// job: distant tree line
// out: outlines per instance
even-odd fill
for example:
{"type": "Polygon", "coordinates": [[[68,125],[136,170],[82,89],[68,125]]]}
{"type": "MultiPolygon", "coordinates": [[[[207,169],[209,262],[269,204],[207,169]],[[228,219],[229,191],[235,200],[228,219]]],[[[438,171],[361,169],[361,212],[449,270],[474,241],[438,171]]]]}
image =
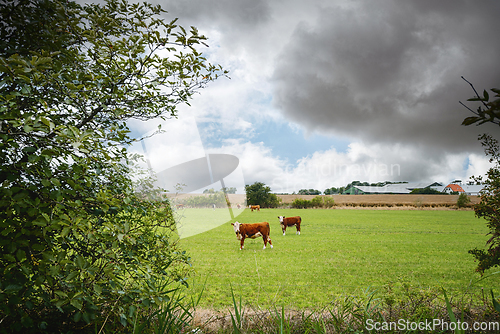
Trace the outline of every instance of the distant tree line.
{"type": "Polygon", "coordinates": [[[382,187],[388,184],[397,184],[408,183],[404,181],[386,181],[374,183],[365,182],[357,181],[352,181],[352,182],[346,185],[347,186],[339,187],[340,188],[333,187],[326,189],[322,192],[326,195],[341,194],[346,190],[354,186],[365,186],[378,187],[382,187]]]}
{"type": "Polygon", "coordinates": [[[321,195],[321,191],[313,189],[302,189],[297,193],[300,195],[321,195]]]}
{"type": "Polygon", "coordinates": [[[203,192],[203,194],[214,194],[218,192],[224,192],[228,194],[235,194],[237,190],[235,187],[228,187],[224,188],[220,189],[222,190],[216,191],[212,188],[208,189],[205,189],[203,192]]]}

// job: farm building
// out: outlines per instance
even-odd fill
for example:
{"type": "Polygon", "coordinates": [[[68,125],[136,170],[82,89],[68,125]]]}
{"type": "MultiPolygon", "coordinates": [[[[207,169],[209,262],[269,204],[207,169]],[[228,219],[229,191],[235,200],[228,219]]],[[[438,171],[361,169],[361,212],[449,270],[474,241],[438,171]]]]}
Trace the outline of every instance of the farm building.
{"type": "Polygon", "coordinates": [[[412,190],[417,189],[423,189],[429,187],[435,190],[440,191],[444,188],[442,184],[438,182],[432,183],[409,183],[391,184],[387,184],[383,186],[353,186],[346,190],[343,194],[361,195],[362,194],[409,194],[412,190]]]}
{"type": "Polygon", "coordinates": [[[449,193],[456,192],[461,193],[465,193],[470,196],[477,196],[484,186],[482,185],[464,185],[452,183],[450,184],[449,184],[444,188],[443,192],[449,193]]]}

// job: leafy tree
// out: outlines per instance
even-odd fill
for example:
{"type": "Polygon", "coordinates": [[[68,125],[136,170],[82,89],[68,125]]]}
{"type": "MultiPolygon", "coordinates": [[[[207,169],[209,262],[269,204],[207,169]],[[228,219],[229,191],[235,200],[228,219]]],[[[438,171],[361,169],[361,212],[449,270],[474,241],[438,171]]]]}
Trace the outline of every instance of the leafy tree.
{"type": "Polygon", "coordinates": [[[341,194],[345,189],[345,187],[340,187],[338,188],[334,187],[330,187],[332,188],[325,189],[323,193],[326,195],[341,194]]]}
{"type": "MultiPolygon", "coordinates": [[[[487,249],[482,249],[474,248],[468,252],[474,256],[478,263],[476,270],[482,274],[488,269],[500,265],[500,212],[498,209],[500,206],[500,150],[498,140],[487,134],[482,134],[479,138],[487,156],[489,156],[489,161],[494,164],[487,172],[485,181],[481,176],[474,178],[477,183],[482,183],[484,186],[480,193],[481,200],[479,204],[474,205],[475,216],[479,218],[484,218],[487,222],[490,238],[486,241],[487,249]]],[[[464,106],[475,115],[464,119],[462,125],[491,123],[500,125],[500,89],[492,87],[491,91],[495,93],[496,99],[490,102],[490,96],[485,89],[481,98],[472,84],[462,77],[472,88],[476,96],[468,100],[481,103],[475,111],[473,109],[460,102],[464,106]]]]}
{"type": "Polygon", "coordinates": [[[332,188],[328,188],[323,191],[324,194],[326,195],[330,195],[339,193],[338,188],[334,187],[330,187],[332,188]]]}
{"type": "Polygon", "coordinates": [[[300,195],[320,195],[321,193],[321,191],[313,189],[302,189],[297,193],[300,195]]]}
{"type": "Polygon", "coordinates": [[[278,206],[280,202],[276,194],[271,193],[270,187],[261,182],[256,182],[251,185],[246,185],[245,187],[247,202],[250,205],[259,205],[262,207],[274,208],[278,206]]]}
{"type": "Polygon", "coordinates": [[[105,324],[114,318],[126,326],[145,307],[159,305],[167,298],[167,283],[184,279],[183,264],[187,264],[188,258],[170,237],[175,227],[169,204],[151,190],[151,180],[145,180],[139,188],[131,179],[134,158],[124,148],[136,139],[131,136],[126,121],[176,117],[178,104],[187,103],[196,91],[226,72],[210,64],[195,48],[207,40],[193,26],[189,32],[172,21],[164,21],[161,7],[148,4],[130,4],[125,1],[108,0],[103,4],[79,5],[71,1],[6,0],[0,4],[0,193],[0,332],[53,332],[82,330],[90,322],[105,324]]]}
{"type": "Polygon", "coordinates": [[[484,89],[482,96],[480,96],[472,84],[463,77],[462,77],[471,87],[475,93],[476,96],[467,100],[467,101],[471,101],[480,102],[480,105],[475,110],[460,102],[463,106],[475,115],[465,118],[461,125],[468,125],[475,124],[480,125],[489,122],[495,124],[500,125],[500,89],[496,88],[492,88],[491,91],[496,94],[494,95],[496,99],[490,101],[490,97],[488,92],[484,89]]]}
{"type": "Polygon", "coordinates": [[[488,269],[500,265],[500,213],[498,209],[500,206],[500,150],[498,141],[489,135],[483,134],[480,138],[485,149],[486,155],[490,157],[490,162],[494,164],[487,172],[486,177],[483,182],[482,177],[477,177],[476,180],[482,181],[484,186],[480,193],[480,203],[474,205],[475,216],[479,218],[484,218],[487,222],[490,238],[486,241],[487,249],[481,249],[475,248],[469,251],[475,258],[478,262],[476,270],[482,274],[488,269]]]}
{"type": "Polygon", "coordinates": [[[235,194],[237,190],[235,187],[227,187],[223,190],[225,190],[225,193],[230,194],[235,194]]]}
{"type": "Polygon", "coordinates": [[[414,189],[409,193],[412,194],[443,194],[443,193],[437,190],[431,188],[431,187],[428,187],[424,188],[418,188],[414,189]]]}
{"type": "MultiPolygon", "coordinates": [[[[235,187],[227,187],[220,190],[220,191],[224,192],[228,194],[235,194],[237,190],[235,187]]],[[[217,192],[212,188],[208,189],[206,189],[202,192],[205,194],[213,194],[217,192]]]]}

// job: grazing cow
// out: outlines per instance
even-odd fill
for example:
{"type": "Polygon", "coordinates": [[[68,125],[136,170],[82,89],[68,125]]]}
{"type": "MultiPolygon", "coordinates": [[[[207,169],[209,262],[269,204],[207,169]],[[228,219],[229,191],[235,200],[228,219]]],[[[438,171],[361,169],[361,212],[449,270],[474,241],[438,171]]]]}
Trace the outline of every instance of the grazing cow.
{"type": "Polygon", "coordinates": [[[254,239],[258,237],[262,236],[264,243],[263,249],[265,249],[268,241],[272,249],[273,247],[270,237],[270,227],[268,222],[255,223],[247,224],[243,224],[236,222],[231,224],[233,227],[236,234],[238,240],[240,240],[240,250],[242,250],[244,246],[244,242],[245,238],[250,238],[254,239]]]}
{"type": "Polygon", "coordinates": [[[283,233],[284,236],[285,234],[286,228],[289,226],[296,226],[296,234],[300,235],[301,228],[300,227],[301,221],[301,217],[299,216],[292,217],[278,216],[283,233]]]}
{"type": "Polygon", "coordinates": [[[184,208],[184,204],[177,204],[176,207],[178,209],[183,209],[184,208]]]}
{"type": "Polygon", "coordinates": [[[253,212],[255,210],[260,211],[260,205],[250,205],[251,212],[253,212]]]}

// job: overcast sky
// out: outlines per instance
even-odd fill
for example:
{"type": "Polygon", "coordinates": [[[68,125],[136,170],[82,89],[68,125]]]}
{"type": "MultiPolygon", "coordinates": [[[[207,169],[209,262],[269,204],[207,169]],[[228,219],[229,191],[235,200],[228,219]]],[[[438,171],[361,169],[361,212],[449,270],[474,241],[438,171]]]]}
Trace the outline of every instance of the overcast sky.
{"type": "MultiPolygon", "coordinates": [[[[179,119],[169,121],[167,135],[146,142],[149,157],[158,171],[209,153],[227,153],[239,157],[238,173],[244,178],[237,184],[250,184],[259,181],[269,185],[274,192],[296,192],[302,188],[323,190],[344,185],[354,180],[373,182],[386,181],[450,182],[455,179],[467,180],[471,175],[485,174],[488,163],[477,137],[481,132],[500,133],[496,125],[464,126],[459,125],[470,113],[458,103],[474,96],[471,88],[460,76],[467,78],[480,91],[500,86],[500,19],[500,2],[495,0],[477,2],[455,0],[379,1],[201,0],[162,0],[161,5],[168,13],[168,21],[178,16],[180,26],[195,26],[208,37],[209,48],[204,51],[210,62],[220,64],[229,71],[231,79],[221,78],[195,96],[191,107],[179,107],[179,119]]],[[[147,132],[156,125],[133,123],[134,131],[147,132]]]]}

